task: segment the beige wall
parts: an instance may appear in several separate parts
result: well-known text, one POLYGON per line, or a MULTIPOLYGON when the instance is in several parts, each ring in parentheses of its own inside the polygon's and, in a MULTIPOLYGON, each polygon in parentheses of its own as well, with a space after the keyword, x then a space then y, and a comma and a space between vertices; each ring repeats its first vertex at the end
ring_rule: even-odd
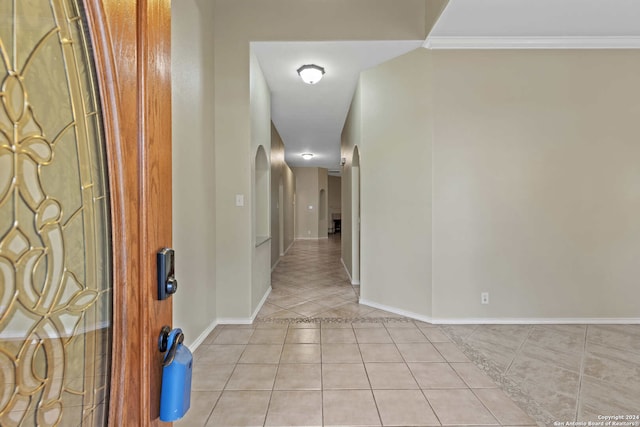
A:
POLYGON ((285 161, 285 148, 281 138, 272 122, 271 127, 271 232, 272 236, 271 245, 271 266, 274 267, 279 260, 281 255, 280 246, 285 252, 292 243, 294 239, 294 214, 293 195, 295 191, 295 184, 293 173, 285 161), (283 204, 279 202, 279 194, 281 185, 283 190, 283 204), (283 214, 283 230, 280 230, 280 215, 283 214), (280 243, 281 233, 282 235, 282 246, 280 243))
POLYGON ((361 266, 360 271, 361 299, 386 305, 423 316, 431 316, 431 194, 432 108, 431 103, 432 91, 430 79, 425 77, 431 66, 431 58, 427 50, 420 48, 362 73, 360 84, 362 111, 362 142, 360 148, 361 200, 361 266))
MULTIPOLYGON (((640 115, 640 55, 635 51, 417 51, 363 73, 351 111, 361 109, 362 229, 362 298, 378 304, 426 315, 438 321, 507 321, 515 319, 615 319, 640 317, 636 302, 640 247, 640 170, 637 166, 640 150, 637 120, 640 115), (480 292, 490 292, 490 305, 480 305, 480 292), (386 231, 389 222, 397 225, 396 234, 386 231), (432 302, 427 295, 431 278, 432 302), (426 268, 432 258, 433 274, 426 268)), ((359 137, 344 138, 359 126, 352 113, 343 133, 343 152, 359 137)), ((349 193, 343 191, 343 207, 348 206, 349 193)))
POLYGON ((640 54, 636 51, 439 51, 434 53, 435 122, 434 169, 434 316, 438 318, 640 317, 637 301, 640 251, 640 133, 637 122, 640 115, 640 54), (490 305, 480 305, 481 291, 490 292, 490 305))
POLYGON ((214 29, 214 43, 209 45, 215 60, 213 77, 215 90, 214 105, 216 208, 215 222, 216 246, 215 272, 218 316, 226 318, 249 317, 251 304, 251 268, 254 250, 251 234, 251 159, 249 73, 250 41, 355 40, 413 40, 426 38, 425 0, 349 0, 272 0, 268 1, 246 0, 214 0, 215 16, 209 23, 214 29), (248 201, 244 207, 235 207, 235 194, 243 194, 248 201))
POLYGON ((361 79, 356 89, 343 129, 341 136, 341 155, 346 161, 342 168, 341 193, 342 216, 341 231, 341 259, 350 277, 353 271, 352 257, 352 166, 354 149, 361 145, 362 110, 361 93, 361 79))
POLYGON ((209 77, 213 71, 213 58, 209 51, 213 41, 213 32, 210 23, 213 18, 213 4, 206 0, 184 0, 174 3, 172 10, 172 47, 173 177, 173 245, 176 252, 176 274, 180 285, 179 290, 173 297, 173 320, 175 325, 183 329, 186 343, 191 346, 216 320, 215 246, 216 234, 212 224, 215 220, 215 176, 212 166, 214 162, 213 127, 213 82, 209 77))
POLYGON ((251 304, 250 311, 246 314, 254 314, 260 302, 265 296, 270 287, 271 281, 271 240, 266 240, 271 236, 270 223, 271 212, 270 207, 271 198, 270 165, 265 166, 262 180, 254 178, 261 175, 256 169, 256 156, 259 150, 263 150, 267 157, 263 159, 269 163, 271 147, 271 97, 269 88, 263 74, 256 56, 251 52, 250 57, 250 130, 252 165, 252 181, 257 183, 251 187, 253 196, 251 201, 253 236, 252 240, 254 244, 251 262, 251 304))

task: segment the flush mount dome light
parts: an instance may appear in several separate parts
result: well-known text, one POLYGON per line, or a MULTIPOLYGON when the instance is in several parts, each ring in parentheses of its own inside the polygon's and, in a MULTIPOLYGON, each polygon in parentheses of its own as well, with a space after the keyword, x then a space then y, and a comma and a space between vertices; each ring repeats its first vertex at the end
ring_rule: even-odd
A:
POLYGON ((325 73, 325 69, 324 68, 314 64, 307 64, 309 65, 304 65, 297 69, 297 71, 303 81, 308 84, 315 84, 320 81, 325 73))
POLYGON ((304 153, 300 155, 302 156, 302 158, 306 160, 310 160, 314 155, 311 153, 304 153))

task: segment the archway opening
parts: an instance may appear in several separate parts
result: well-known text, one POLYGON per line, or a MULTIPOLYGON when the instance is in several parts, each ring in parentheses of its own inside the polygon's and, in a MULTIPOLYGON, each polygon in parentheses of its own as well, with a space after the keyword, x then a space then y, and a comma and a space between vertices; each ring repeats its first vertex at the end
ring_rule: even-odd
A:
POLYGON ((270 195, 269 180, 269 163, 264 148, 259 145, 255 158, 255 176, 254 189, 255 193, 254 210, 254 228, 256 244, 266 240, 270 237, 269 199, 270 195))

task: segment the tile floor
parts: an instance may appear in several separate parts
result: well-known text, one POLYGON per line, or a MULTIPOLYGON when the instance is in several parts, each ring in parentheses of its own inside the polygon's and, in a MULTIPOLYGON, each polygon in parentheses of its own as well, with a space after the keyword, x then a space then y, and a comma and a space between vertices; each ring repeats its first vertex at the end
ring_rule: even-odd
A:
POLYGON ((427 337, 433 326, 409 321, 369 321, 341 322, 328 320, 315 322, 257 322, 251 326, 229 325, 218 327, 196 351, 193 382, 192 409, 176 426, 377 426, 501 425, 533 425, 534 421, 459 351, 455 351, 451 342, 430 341, 427 337))
POLYGON ((640 415, 640 325, 468 325, 464 326, 443 326, 442 330, 475 362, 504 388, 514 391, 512 395, 517 402, 538 420, 550 424, 556 421, 566 421, 597 422, 600 415, 640 415))
POLYGON ((297 241, 272 273, 272 291, 253 325, 227 325, 217 327, 195 353, 192 403, 189 414, 175 426, 346 426, 531 425, 574 420, 578 414, 610 414, 602 411, 618 409, 626 414, 640 401, 636 396, 640 373, 638 328, 632 327, 609 334, 610 330, 593 327, 556 327, 560 337, 553 336, 556 330, 530 326, 475 326, 437 327, 358 304, 358 288, 351 286, 340 262, 340 240, 331 238, 324 241, 297 241), (608 394, 607 384, 622 384, 616 395, 608 394), (577 358, 580 363, 577 392, 574 373, 577 358), (582 344, 589 352, 576 355, 582 344), (602 347, 607 346, 615 351, 605 353, 602 347), (586 337, 582 342, 578 330, 586 337))

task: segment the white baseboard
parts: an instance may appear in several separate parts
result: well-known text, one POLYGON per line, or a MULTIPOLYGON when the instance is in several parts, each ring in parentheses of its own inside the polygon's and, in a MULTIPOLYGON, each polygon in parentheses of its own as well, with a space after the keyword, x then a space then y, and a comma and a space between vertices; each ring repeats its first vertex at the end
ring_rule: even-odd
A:
POLYGON ((280 253, 279 254, 279 258, 276 263, 272 268, 271 271, 273 272, 277 265, 280 261, 281 257, 285 256, 288 251, 290 250, 293 245, 295 241, 295 238, 291 243, 287 248, 287 249, 280 253))
POLYGON ((328 236, 324 237, 296 237, 295 240, 324 240, 328 239, 328 236))
POLYGON ((389 306, 377 303, 361 298, 360 297, 359 303, 370 307, 386 311, 403 316, 424 322, 432 323, 431 317, 412 312, 389 306))
POLYGON ((257 315, 262 307, 266 301, 272 290, 272 289, 271 285, 266 291, 261 300, 252 314, 250 323, 254 323, 253 322, 257 316, 257 315))
POLYGON ((377 303, 360 298, 359 302, 361 304, 428 323, 446 325, 469 324, 591 324, 595 325, 618 324, 640 324, 640 318, 436 318, 419 314, 393 307, 377 303))
POLYGON ((595 325, 618 324, 640 324, 640 318, 433 318, 431 323, 444 325, 449 324, 453 325, 460 324, 591 324, 595 325))
POLYGON ((293 245, 295 241, 295 239, 294 239, 284 252, 279 255, 283 256, 286 255, 293 245))
POLYGON ((352 282, 352 278, 350 273, 344 261, 341 256, 340 260, 343 266, 348 277, 350 282, 352 282))
POLYGON ((218 324, 222 325, 245 324, 252 324, 253 320, 249 317, 226 317, 222 318, 218 318, 218 324))
POLYGON ((360 281, 358 280, 354 280, 348 270, 346 264, 345 264, 343 259, 341 257, 341 262, 348 276, 351 285, 360 286, 360 281))
POLYGON ((215 319, 193 342, 189 345, 187 345, 191 352, 195 352, 195 351, 204 341, 219 323, 217 319, 215 319))

